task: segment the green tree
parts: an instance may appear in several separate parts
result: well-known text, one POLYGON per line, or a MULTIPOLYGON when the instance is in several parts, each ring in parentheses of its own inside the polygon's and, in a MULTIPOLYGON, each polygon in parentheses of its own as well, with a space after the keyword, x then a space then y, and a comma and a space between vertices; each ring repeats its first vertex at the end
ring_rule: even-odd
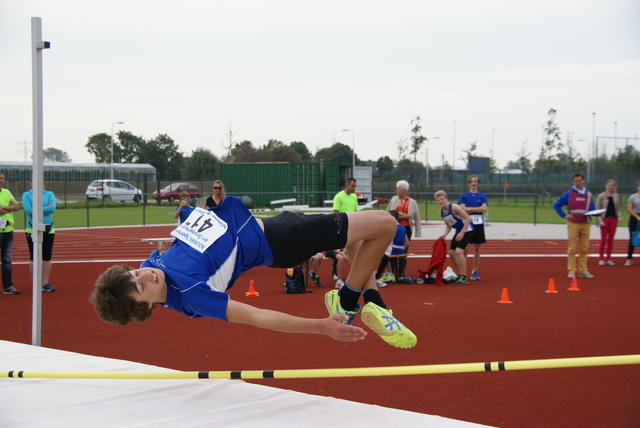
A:
MULTIPOLYGON (((421 119, 419 115, 413 120, 411 122, 412 127, 411 130, 411 137, 410 152, 413 156, 413 164, 414 170, 413 175, 414 179, 417 179, 419 173, 418 170, 423 165, 417 162, 417 155, 423 146, 427 138, 421 134, 421 119)), ((421 186, 418 186, 418 190, 419 190, 421 186)), ((426 178, 424 174, 422 176, 426 178)), ((420 183, 417 180, 416 183, 420 183)))
MULTIPOLYGON (((635 183, 638 179, 638 171, 640 171, 640 151, 636 150, 633 145, 628 144, 622 147, 619 147, 617 152, 612 157, 611 162, 611 166, 613 170, 619 173, 621 172, 631 175, 629 176, 635 181, 631 183, 635 189, 635 183)), ((616 175, 615 173, 610 175, 616 175)))
POLYGON ((516 153, 517 159, 514 161, 508 161, 507 167, 511 169, 520 169, 525 174, 531 173, 532 163, 530 159, 529 160, 530 154, 527 145, 526 139, 522 144, 520 150, 516 153))
POLYGON ((478 157, 476 153, 477 147, 477 142, 473 141, 475 142, 473 142, 469 144, 469 148, 465 150, 463 150, 464 155, 462 158, 462 160, 466 161, 467 165, 467 169, 469 169, 470 164, 472 160, 478 157))
MULTIPOLYGON (((321 149, 316 153, 315 158, 317 161, 327 163, 348 164, 352 164, 353 155, 353 151, 351 147, 340 142, 336 142, 330 147, 321 149)), ((356 156, 356 165, 358 164, 358 160, 356 156)))
POLYGON ((279 147, 283 147, 284 145, 285 144, 281 141, 273 139, 269 139, 267 144, 263 147, 264 150, 271 151, 279 147))
POLYGON ((421 149, 427 139, 421 133, 421 119, 419 115, 415 119, 411 121, 412 128, 411 129, 411 141, 410 152, 413 156, 413 161, 416 162, 418 153, 421 149))
POLYGON ((396 173, 403 179, 410 183, 415 182, 415 173, 416 173, 413 163, 408 159, 403 159, 398 162, 396 169, 396 173))
POLYGON ((548 112, 548 119, 544 129, 545 138, 544 139, 544 144, 545 150, 549 158, 553 158, 553 156, 558 154, 562 149, 562 145, 560 131, 559 127, 556 123, 556 117, 557 111, 552 108, 548 112))
POLYGON ((394 167, 393 162, 388 156, 384 156, 379 158, 376 163, 376 167, 380 175, 384 175, 387 172, 393 171, 394 167))
MULTIPOLYGON (((107 164, 111 162, 111 136, 105 133, 93 134, 95 135, 90 136, 85 146, 88 152, 89 153, 94 156, 95 163, 107 163, 107 164)), ((115 146, 114 148, 114 155, 115 153, 115 146)))
POLYGON ((114 141, 114 163, 139 163, 140 153, 146 143, 144 139, 127 131, 120 131, 116 134, 118 142, 114 141))
POLYGON ((220 175, 220 160, 209 150, 198 146, 192 153, 191 156, 185 159, 183 165, 183 173, 182 175, 185 180, 196 181, 210 181, 219 177, 220 175))
POLYGON ((306 162, 311 160, 314 158, 313 157, 311 153, 303 142, 302 142, 295 141, 290 143, 290 147, 300 154, 302 160, 306 162))
POLYGON ((535 169, 539 172, 551 172, 558 158, 558 154, 562 151, 562 144, 560 134, 560 130, 556 122, 556 117, 557 111, 552 108, 548 112, 548 119, 543 129, 544 139, 541 148, 540 155, 535 164, 535 169))
POLYGON ((239 143, 237 143, 231 151, 231 155, 228 161, 234 163, 242 163, 265 162, 272 162, 274 157, 272 153, 263 149, 257 149, 253 146, 252 141, 244 140, 239 143))
POLYGON ((275 148, 270 152, 274 157, 274 162, 294 162, 299 163, 303 161, 302 156, 295 150, 292 147, 283 145, 275 148))
POLYGON ((266 145, 261 149, 266 153, 270 153, 271 161, 276 162, 302 162, 302 156, 295 150, 291 147, 286 145, 282 142, 278 140, 270 139, 266 145))
POLYGON ((398 155, 398 161, 400 161, 406 158, 407 142, 406 138, 402 137, 400 137, 396 142, 396 147, 398 155))
POLYGON ((233 130, 232 125, 230 120, 229 127, 229 129, 225 136, 225 141, 223 141, 223 147, 226 151, 225 159, 226 158, 231 158, 231 152, 234 147, 237 143, 235 140, 235 134, 238 132, 233 130))
POLYGON ((155 138, 148 141, 139 149, 137 162, 142 163, 148 163, 154 166, 160 179, 173 179, 181 176, 184 157, 175 143, 167 134, 160 134, 155 138))
POLYGON ((571 174, 575 171, 581 169, 580 166, 583 161, 582 157, 574 147, 572 139, 572 134, 570 131, 567 135, 566 143, 564 146, 564 151, 558 153, 556 157, 557 159, 556 165, 553 165, 552 172, 565 172, 571 174))
POLYGON ((44 161, 55 162, 64 162, 68 163, 72 162, 72 161, 67 152, 54 148, 46 148, 43 153, 44 157, 44 161))

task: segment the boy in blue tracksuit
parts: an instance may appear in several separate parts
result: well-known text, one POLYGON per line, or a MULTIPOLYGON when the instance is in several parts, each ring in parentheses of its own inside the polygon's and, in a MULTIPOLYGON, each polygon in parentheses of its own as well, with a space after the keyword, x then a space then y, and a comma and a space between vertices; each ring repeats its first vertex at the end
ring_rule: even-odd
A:
POLYGON ((99 277, 91 299, 98 314, 105 321, 126 324, 134 320, 143 322, 151 316, 155 303, 176 310, 190 317, 210 317, 285 332, 325 334, 342 341, 363 340, 366 335, 364 329, 350 325, 360 308, 358 301, 361 295, 365 304, 361 312, 362 321, 388 343, 403 348, 414 346, 417 340, 411 331, 396 320, 386 306, 376 287, 372 272, 394 233, 395 225, 393 218, 383 211, 370 211, 302 216, 288 212, 262 220, 254 218, 239 198, 227 196, 221 204, 208 210, 184 206, 180 213, 180 225, 171 233, 175 238, 173 245, 159 257, 144 261, 139 269, 115 265, 99 277), (323 319, 308 319, 259 308, 231 300, 227 292, 242 273, 253 267, 263 265, 282 268, 298 265, 318 252, 335 248, 346 248, 352 261, 351 270, 343 288, 326 293, 325 301, 330 317, 323 319), (388 323, 389 316, 395 323, 388 323))

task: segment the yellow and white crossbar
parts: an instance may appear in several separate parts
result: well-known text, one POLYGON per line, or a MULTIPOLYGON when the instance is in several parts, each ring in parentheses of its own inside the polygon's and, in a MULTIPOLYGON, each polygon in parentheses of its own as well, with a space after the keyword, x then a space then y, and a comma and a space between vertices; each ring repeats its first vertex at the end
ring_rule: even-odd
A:
POLYGON ((284 379, 307 378, 329 378, 408 375, 441 374, 544 369, 624 365, 640 364, 640 355, 621 355, 617 356, 588 357, 490 362, 403 366, 347 368, 307 369, 227 371, 183 371, 161 372, 102 372, 38 371, 18 370, 0 371, 0 378, 47 378, 70 379, 222 379, 284 379))

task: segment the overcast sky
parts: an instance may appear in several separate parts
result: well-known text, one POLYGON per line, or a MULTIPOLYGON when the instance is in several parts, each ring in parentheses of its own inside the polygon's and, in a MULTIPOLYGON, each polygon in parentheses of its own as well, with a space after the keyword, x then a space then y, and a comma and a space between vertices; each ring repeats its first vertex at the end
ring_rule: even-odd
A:
MULTIPOLYGON (((554 107, 563 140, 571 133, 575 147, 586 157, 595 130, 596 137, 640 137, 640 2, 636 0, 405 1, 206 0, 111 0, 107 2, 80 0, 0 0, 0 135, 3 160, 24 160, 26 140, 30 157, 32 139, 31 44, 31 17, 42 17, 43 39, 51 42, 51 49, 44 51, 44 146, 65 150, 75 162, 93 162, 84 146, 91 135, 120 129, 148 139, 167 133, 186 155, 201 146, 222 157, 230 129, 236 141, 249 140, 258 148, 271 139, 305 142, 313 153, 338 141, 355 147, 358 158, 375 160, 382 156, 398 157, 397 141, 410 137, 411 120, 420 115, 423 135, 430 138, 429 163, 434 167, 446 162, 463 168, 462 152, 476 141, 479 155, 490 156, 493 147, 499 167, 514 159, 524 146, 536 160, 548 111, 554 107)), ((599 150, 614 151, 614 140, 599 139, 599 150)), ((628 140, 640 150, 640 140, 628 140)))

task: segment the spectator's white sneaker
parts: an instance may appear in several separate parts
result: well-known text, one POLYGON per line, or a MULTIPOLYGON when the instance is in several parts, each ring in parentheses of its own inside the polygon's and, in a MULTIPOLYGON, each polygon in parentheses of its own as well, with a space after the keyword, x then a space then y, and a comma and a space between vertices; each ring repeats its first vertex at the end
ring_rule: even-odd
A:
POLYGON ((376 279, 376 286, 379 288, 383 288, 387 286, 388 285, 384 282, 378 279, 376 279))

